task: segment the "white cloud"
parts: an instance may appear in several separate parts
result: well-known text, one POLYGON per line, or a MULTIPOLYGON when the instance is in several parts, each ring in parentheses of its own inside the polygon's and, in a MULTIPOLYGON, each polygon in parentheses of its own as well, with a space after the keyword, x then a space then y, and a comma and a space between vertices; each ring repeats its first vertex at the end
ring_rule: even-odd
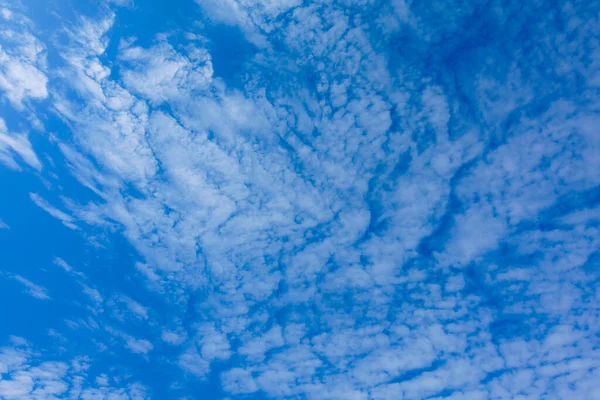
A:
POLYGON ((210 370, 210 363, 202 358, 194 348, 190 348, 180 356, 178 360, 178 364, 181 368, 187 372, 199 377, 204 377, 210 370))
POLYGON ((4 120, 0 116, 0 162, 10 168, 17 170, 21 169, 15 160, 14 155, 18 155, 21 160, 33 168, 39 171, 42 169, 42 165, 34 151, 27 135, 19 134, 13 134, 9 133, 4 120))
POLYGON ((97 307, 101 305, 103 301, 103 298, 99 291, 84 284, 80 284, 82 285, 83 293, 87 295, 94 302, 96 306, 97 307))
POLYGON ((71 216, 59 210, 51 205, 44 199, 36 193, 30 193, 30 198, 37 206, 41 208, 53 217, 59 220, 67 227, 74 230, 78 230, 79 228, 75 223, 75 219, 71 216))
POLYGON ((592 208, 574 212, 562 218, 565 223, 573 225, 580 225, 585 224, 591 221, 600 221, 600 207, 592 208))
POLYGON ((221 378, 224 389, 233 394, 238 394, 253 393, 257 391, 258 387, 250 372, 240 368, 234 368, 226 372, 221 375, 221 378))
POLYGON ((114 308, 113 312, 116 317, 121 320, 132 317, 143 320, 148 320, 149 316, 149 309, 135 301, 127 296, 123 295, 119 295, 112 299, 109 304, 114 308))
POLYGON ((263 34, 272 30, 272 21, 276 20, 278 16, 288 11, 301 4, 301 0, 269 0, 265 1, 253 0, 208 0, 204 1, 196 0, 198 4, 210 18, 218 22, 239 26, 245 33, 250 41, 258 45, 265 46, 267 42, 263 34))
POLYGON ((122 44, 119 58, 125 62, 128 67, 123 69, 123 81, 128 88, 157 104, 167 101, 179 101, 185 92, 190 92, 206 90, 209 86, 212 80, 213 69, 209 53, 203 49, 195 49, 193 57, 182 55, 166 42, 162 42, 151 48, 147 49, 129 44, 122 44))
POLYGON ((283 346, 284 342, 282 335, 282 331, 280 326, 275 326, 263 335, 244 341, 244 345, 237 351, 241 354, 244 355, 254 362, 264 360, 266 352, 274 348, 283 346))
POLYGON ((199 336, 197 340, 201 345, 200 347, 202 358, 209 362, 216 359, 227 360, 231 355, 229 341, 225 335, 217 330, 212 326, 204 326, 198 329, 199 336))
POLYGON ((110 376, 106 374, 100 374, 95 377, 88 375, 89 366, 79 358, 74 359, 70 362, 58 361, 41 361, 39 352, 35 352, 26 343, 13 346, 0 348, 0 372, 3 376, 0 380, 0 398, 8 400, 28 400, 66 398, 97 399, 108 399, 139 400, 147 398, 147 389, 138 383, 127 383, 128 378, 119 376, 110 376), (118 382, 123 386, 117 387, 110 385, 111 381, 118 382))
POLYGON ((0 10, 0 13, 5 20, 10 20, 12 17, 12 12, 8 9, 4 7, 3 6, 0 10))
POLYGON ((186 336, 184 333, 180 333, 166 330, 162 332, 161 336, 162 340, 169 344, 174 345, 179 345, 185 342, 186 338, 186 336))
MULTIPOLYGON (((331 3, 231 1, 201 3, 206 13, 218 21, 239 25, 249 38, 266 49, 248 69, 238 90, 212 77, 211 57, 204 48, 187 49, 171 44, 165 34, 148 48, 127 40, 118 49, 119 80, 115 79, 105 53, 115 16, 111 13, 99 21, 85 20, 67 31, 70 47, 58 49, 68 66, 55 77, 75 92, 52 94, 53 109, 71 129, 74 142, 58 144, 72 174, 98 196, 86 204, 64 200, 72 215, 65 214, 32 192, 32 201, 73 229, 78 223, 117 228, 144 258, 137 266, 169 307, 169 329, 158 329, 164 342, 181 347, 176 363, 189 374, 205 379, 213 364, 227 360, 235 365, 220 374, 224 389, 235 395, 258 392, 271 397, 303 396, 317 399, 424 398, 450 394, 450 398, 593 397, 598 393, 596 351, 593 344, 598 332, 595 257, 598 247, 598 219, 594 204, 577 204, 578 212, 563 216, 573 198, 599 185, 596 93, 584 87, 569 95, 571 73, 580 81, 593 72, 560 66, 560 79, 550 79, 551 73, 525 51, 514 52, 502 62, 488 63, 489 55, 502 56, 496 43, 465 49, 455 43, 473 41, 461 28, 475 11, 468 5, 455 12, 396 1, 390 6, 364 0, 331 3), (539 73, 554 85, 535 86, 539 73), (382 51, 381 43, 396 43, 391 54, 382 51), (283 51, 269 51, 270 43, 283 51)), ((152 319, 155 312, 124 294, 106 297, 116 319, 141 324, 152 319)), ((554 51, 577 51, 559 56, 575 63, 584 55, 581 35, 553 35, 553 44, 535 55, 543 58, 554 51)), ((105 330, 131 351, 152 358, 153 342, 110 327, 105 330)), ((534 28, 546 32, 546 23, 517 32, 541 46, 534 28)), ((565 24, 583 36, 594 30, 591 25, 565 24)), ((484 16, 505 25, 504 16, 486 8, 484 16)), ((14 382, 6 390, 28 390, 30 381, 14 382)), ((27 163, 23 145, 9 148, 27 163)), ((75 327, 95 327, 83 318, 71 324, 75 327)), ((100 304, 103 296, 89 288, 88 294, 100 304)))
POLYGON ((140 318, 144 319, 148 319, 148 308, 143 306, 142 305, 126 296, 122 296, 121 298, 125 303, 129 309, 129 310, 135 314, 140 318))
POLYGON ((50 298, 48 294, 46 289, 24 278, 19 275, 16 275, 12 278, 22 284, 27 289, 26 293, 35 298, 42 300, 49 300, 50 298))
POLYGON ((110 334, 123 340, 125 347, 134 353, 141 354, 146 354, 152 351, 154 348, 153 344, 149 341, 145 339, 138 339, 133 336, 128 334, 124 332, 113 328, 109 326, 106 326, 105 329, 110 334))
POLYGON ((6 229, 6 230, 10 229, 10 226, 1 220, 0 221, 0 229, 6 229))
POLYGON ((24 98, 30 97, 36 99, 43 99, 47 97, 48 93, 46 88, 47 82, 47 77, 35 67, 10 58, 7 54, 2 52, 0 55, 0 87, 6 94, 8 98, 16 107, 20 107, 24 98))
POLYGON ((60 267, 67 272, 72 272, 73 270, 71 266, 61 258, 59 257, 54 257, 53 262, 56 265, 60 267))
POLYGON ((96 384, 99 386, 108 386, 109 382, 109 379, 107 375, 106 374, 102 374, 97 377, 96 378, 96 384))
POLYGON ((24 100, 29 98, 37 100, 45 99, 48 95, 47 85, 48 79, 44 72, 46 64, 45 47, 31 32, 33 26, 31 21, 21 15, 16 15, 10 10, 3 7, 1 13, 5 21, 5 27, 0 34, 0 78, 0 91, 11 103, 16 109, 22 109, 24 100))
POLYGON ((128 336, 125 346, 133 352, 135 353, 146 354, 153 349, 153 345, 148 340, 142 339, 136 339, 128 336))

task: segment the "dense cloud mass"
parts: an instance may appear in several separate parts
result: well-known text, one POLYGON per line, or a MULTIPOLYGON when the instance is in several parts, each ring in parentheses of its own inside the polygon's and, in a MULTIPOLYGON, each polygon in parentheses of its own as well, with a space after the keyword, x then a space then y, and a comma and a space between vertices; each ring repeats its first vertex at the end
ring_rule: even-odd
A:
POLYGON ((469 399, 600 399, 600 180, 600 3, 593 1, 530 1, 292 0, 100 1, 85 5, 0 2, 0 179, 6 189, 0 207, 1 286, 8 289, 0 297, 0 399, 469 399))

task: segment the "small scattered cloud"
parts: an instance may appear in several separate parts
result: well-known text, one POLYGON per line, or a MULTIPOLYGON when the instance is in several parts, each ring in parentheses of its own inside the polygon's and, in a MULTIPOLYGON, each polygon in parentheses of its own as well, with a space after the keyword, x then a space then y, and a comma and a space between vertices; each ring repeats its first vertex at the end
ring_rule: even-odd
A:
POLYGON ((44 357, 40 351, 35 351, 28 342, 21 338, 13 338, 12 346, 0 348, 0 372, 2 376, 0 383, 0 398, 7 400, 71 398, 83 398, 87 399, 106 398, 115 398, 131 400, 141 400, 147 398, 148 391, 144 386, 126 376, 103 373, 96 375, 90 375, 90 366, 89 359, 80 357, 69 360, 53 360, 48 356, 44 357))
POLYGON ((136 339, 129 336, 126 340, 125 346, 130 350, 135 353, 142 354, 146 354, 151 351, 154 347, 150 341, 143 339, 136 339))
POLYGON ((15 134, 9 133, 4 120, 0 116, 0 163, 12 169, 17 170, 21 169, 14 156, 16 155, 24 162, 33 168, 39 171, 42 169, 42 165, 39 159, 33 149, 31 143, 26 134, 15 134))
POLYGON ((110 334, 123 340, 125 347, 134 353, 139 354, 146 354, 153 350, 154 348, 153 344, 149 341, 145 339, 138 339, 120 330, 108 326, 104 328, 110 334))
POLYGON ((186 333, 181 332, 177 332, 166 330, 164 330, 161 335, 162 340, 167 343, 171 345, 179 345, 185 342, 187 337, 186 333))
POLYGON ((98 307, 102 304, 103 300, 103 298, 99 291, 96 289, 88 286, 84 284, 81 284, 83 293, 87 295, 95 304, 96 307, 98 307))
POLYGON ((45 211, 53 217, 59 220, 67 227, 74 230, 78 230, 79 228, 75 223, 75 219, 71 216, 58 209, 51 205, 44 199, 36 193, 29 193, 30 197, 33 202, 39 207, 45 211))
POLYGON ((0 10, 0 15, 4 20, 3 32, 0 36, 2 43, 0 47, 0 93, 7 98, 15 109, 23 110, 25 102, 30 99, 35 100, 42 100, 48 97, 48 92, 47 88, 48 78, 44 72, 46 61, 45 45, 32 33, 32 22, 22 14, 18 14, 3 6, 0 10))
POLYGON ((179 357, 178 361, 178 365, 185 371, 191 374, 201 378, 205 377, 209 373, 210 369, 210 363, 202 358, 194 347, 190 347, 183 353, 179 357))
POLYGON ((23 285, 26 289, 26 293, 33 297, 37 299, 44 300, 49 300, 50 298, 45 288, 34 283, 24 278, 19 275, 12 276, 12 278, 23 285))
POLYGON ((117 298, 121 302, 126 306, 129 311, 139 318, 146 320, 148 319, 148 308, 143 306, 139 303, 128 297, 123 295, 122 295, 117 298))
POLYGON ((62 258, 58 257, 54 257, 53 262, 53 263, 61 268, 67 272, 69 272, 69 273, 73 271, 72 267, 65 261, 62 258))

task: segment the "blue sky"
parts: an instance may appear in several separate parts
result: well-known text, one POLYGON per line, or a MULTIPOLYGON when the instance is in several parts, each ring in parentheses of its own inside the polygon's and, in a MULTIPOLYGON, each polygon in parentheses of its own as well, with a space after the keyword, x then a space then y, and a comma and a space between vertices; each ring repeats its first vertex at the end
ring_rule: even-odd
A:
POLYGON ((600 177, 600 2, 537 1, 533 2, 369 0, 317 1, 284 0, 72 1, 0 1, 0 364, 0 399, 540 399, 600 399, 600 177))

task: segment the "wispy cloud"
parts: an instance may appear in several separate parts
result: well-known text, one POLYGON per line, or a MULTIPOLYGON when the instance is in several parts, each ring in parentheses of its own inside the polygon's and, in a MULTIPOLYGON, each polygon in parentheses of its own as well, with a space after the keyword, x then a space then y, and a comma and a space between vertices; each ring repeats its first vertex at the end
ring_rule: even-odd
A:
POLYGON ((95 304, 96 306, 100 306, 103 302, 103 298, 99 291, 84 284, 82 284, 82 289, 83 293, 87 295, 95 304))
POLYGON ((71 229, 75 230, 79 229, 75 223, 75 219, 71 216, 50 205, 47 201, 37 194, 35 193, 30 193, 30 198, 35 204, 53 217, 59 220, 67 227, 71 229))
POLYGON ((18 275, 14 275, 13 279, 25 286, 27 294, 35 298, 42 300, 49 300, 50 296, 47 294, 47 290, 41 286, 38 285, 18 275))
POLYGON ((122 294, 120 294, 115 296, 108 301, 108 305, 111 309, 112 315, 120 321, 132 320, 132 319, 136 320, 149 321, 149 309, 138 302, 122 294))
POLYGON ((55 257, 53 261, 55 265, 59 266, 67 272, 71 272, 73 268, 62 259, 63 258, 55 257))
POLYGON ((175 332, 166 330, 162 332, 161 337, 162 340, 172 345, 178 345, 184 343, 186 340, 186 335, 183 333, 175 332))
POLYGON ((46 62, 45 45, 31 33, 33 23, 20 13, 13 13, 9 8, 3 7, 0 15, 4 28, 0 35, 3 45, 0 49, 0 93, 8 99, 12 105, 18 109, 23 109, 23 102, 29 99, 40 100, 48 97, 47 83, 49 78, 43 72, 46 62))
POLYGON ((121 296, 120 295, 119 300, 123 302, 130 311, 138 317, 142 319, 148 319, 148 309, 137 302, 126 296, 121 296))
POLYGON ((0 116, 0 162, 11 169, 20 170, 20 168, 13 155, 18 155, 22 161, 38 171, 42 169, 42 165, 34 151, 31 144, 26 135, 20 134, 11 134, 9 133, 4 120, 0 116))
POLYGON ((134 353, 141 354, 146 354, 153 350, 154 346, 151 342, 145 339, 138 339, 133 336, 126 333, 120 330, 113 328, 109 326, 106 326, 105 329, 110 334, 123 340, 125 347, 134 353))
POLYGON ((81 277, 79 278, 84 278, 85 276, 84 274, 76 270, 64 260, 62 258, 58 257, 54 257, 53 261, 54 265, 58 266, 66 272, 74 276, 81 277))

